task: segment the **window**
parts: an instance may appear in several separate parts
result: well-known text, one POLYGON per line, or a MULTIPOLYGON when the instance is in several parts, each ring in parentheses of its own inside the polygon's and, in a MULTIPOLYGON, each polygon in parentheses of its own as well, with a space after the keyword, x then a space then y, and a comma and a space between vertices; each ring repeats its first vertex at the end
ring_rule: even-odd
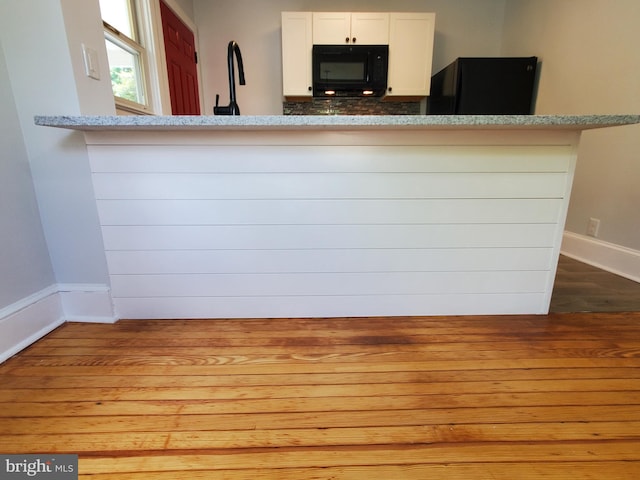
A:
POLYGON ((100 6, 103 23, 112 87, 117 107, 129 111, 148 114, 150 107, 147 84, 146 65, 146 52, 141 39, 135 0, 100 0, 100 6))

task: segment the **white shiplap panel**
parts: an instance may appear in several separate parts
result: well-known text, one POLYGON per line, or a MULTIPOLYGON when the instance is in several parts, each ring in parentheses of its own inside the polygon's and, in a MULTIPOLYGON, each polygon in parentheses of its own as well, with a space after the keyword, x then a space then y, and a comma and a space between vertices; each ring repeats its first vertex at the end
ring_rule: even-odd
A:
POLYGON ((347 248, 468 248, 525 247, 553 247, 558 225, 548 224, 488 224, 448 225, 336 225, 228 226, 104 226, 102 230, 106 250, 179 250, 244 249, 324 249, 347 248))
POLYGON ((567 174, 561 173, 336 173, 300 174, 281 173, 275 174, 163 174, 151 173, 130 174, 105 173, 93 175, 96 198, 100 199, 306 199, 329 198, 379 198, 390 199, 423 198, 564 198, 567 174))
POLYGON ((527 294, 451 295, 364 296, 264 297, 210 297, 188 298, 165 297, 159 298, 114 298, 114 305, 122 318, 277 318, 300 317, 345 317, 436 315, 481 315, 546 313, 545 295, 534 293, 527 294))
POLYGON ((311 148, 303 146, 217 146, 213 148, 206 146, 175 146, 171 145, 119 146, 106 147, 90 146, 92 170, 97 173, 116 172, 172 172, 177 173, 254 172, 465 172, 567 172, 572 147, 567 145, 541 146, 357 146, 351 145, 333 146, 316 145, 311 148))
POLYGON ((421 143, 422 135, 406 135, 407 145, 383 145, 367 134, 360 141, 374 146, 357 145, 357 137, 341 143, 282 145, 269 138, 267 144, 246 145, 236 141, 213 145, 90 145, 90 158, 116 308, 123 318, 339 316, 546 313, 559 237, 562 229, 574 159, 573 140, 546 145, 518 145, 506 132, 506 138, 476 139, 474 145, 445 146, 441 137, 421 143), (509 145, 488 145, 492 141, 509 145))
POLYGON ((430 223, 557 223, 562 199, 462 199, 402 200, 320 200, 98 200, 98 207, 102 225, 239 225, 262 224, 405 224, 430 223))
POLYGON ((112 295, 116 297, 162 297, 167 296, 184 297, 287 296, 393 295, 525 293, 541 293, 549 272, 532 271, 509 271, 505 272, 400 272, 366 273, 234 274, 173 275, 113 275, 111 279, 112 295))
POLYGON ((473 249, 365 249, 297 250, 168 250, 146 251, 107 251, 107 261, 111 275, 142 274, 154 275, 161 274, 260 273, 364 272, 461 271, 540 270, 551 270, 551 248, 525 248, 473 249))

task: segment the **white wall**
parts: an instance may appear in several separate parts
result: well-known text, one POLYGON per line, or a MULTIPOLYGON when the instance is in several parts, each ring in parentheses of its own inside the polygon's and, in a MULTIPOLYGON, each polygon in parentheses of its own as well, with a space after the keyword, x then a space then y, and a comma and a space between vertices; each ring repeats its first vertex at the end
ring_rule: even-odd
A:
MULTIPOLYGON (((193 0, 173 0, 183 12, 187 15, 189 19, 193 20, 194 16, 194 9, 193 0)), ((166 3, 171 7, 171 3, 167 2, 166 3)))
MULTIPOLYGON (((637 49, 640 44, 640 2, 636 0, 509 0, 506 7, 504 53, 508 55, 534 51, 541 59, 541 72, 536 114, 640 113, 640 56, 637 49)), ((583 133, 566 230, 585 236, 590 216, 601 221, 599 239, 640 252, 640 126, 628 126, 583 133)))
POLYGON ((237 41, 242 51, 247 85, 237 88, 237 95, 242 114, 282 114, 281 36, 280 29, 281 11, 423 11, 436 13, 436 30, 434 58, 434 73, 459 56, 498 55, 500 51, 505 0, 397 0, 390 2, 383 0, 352 0, 348 1, 332 0, 220 0, 215 2, 208 0, 194 0, 194 16, 199 32, 200 54, 203 70, 202 77, 205 108, 204 114, 212 114, 216 93, 220 94, 220 103, 225 106, 229 101, 229 93, 226 58, 228 41, 233 40, 237 41))
POLYGON ((40 220, 30 169, 7 70, 2 45, 0 44, 0 119, 0 149, 2 156, 0 163, 0 309, 43 289, 54 283, 54 276, 40 220))
POLYGON ((76 87, 77 97, 81 114, 86 115, 107 115, 115 113, 115 107, 111 84, 101 16, 98 0, 60 0, 61 4, 68 47, 76 87), (98 59, 100 80, 86 76, 82 46, 92 48, 96 53, 98 59))
POLYGON ((3 49, 0 64, 2 165, 0 175, 1 208, 0 217, 0 363, 67 320, 113 321, 115 317, 109 294, 107 269, 91 180, 86 144, 81 133, 35 126, 33 116, 40 115, 111 114, 115 113, 97 0, 1 0, 0 5, 0 45, 3 49), (102 77, 99 81, 85 77, 82 44, 96 49, 102 77))
POLYGON ((86 79, 83 74, 81 43, 84 42, 100 51, 105 46, 100 33, 97 0, 73 0, 51 1, 27 0, 3 0, 0 4, 0 40, 4 48, 7 68, 31 169, 43 227, 57 283, 107 284, 108 278, 92 186, 86 147, 81 133, 34 126, 33 115, 114 113, 113 99, 110 92, 110 81, 106 64, 101 64, 102 81, 86 79))

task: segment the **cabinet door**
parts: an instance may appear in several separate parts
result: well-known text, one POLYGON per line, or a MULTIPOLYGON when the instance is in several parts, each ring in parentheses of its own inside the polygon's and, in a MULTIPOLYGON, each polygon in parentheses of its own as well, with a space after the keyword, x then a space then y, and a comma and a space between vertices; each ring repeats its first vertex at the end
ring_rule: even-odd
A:
POLYGON ((312 96, 312 12, 282 12, 282 54, 283 76, 283 96, 312 96))
POLYGON ((360 12, 351 14, 351 43, 355 44, 372 45, 388 45, 389 41, 389 13, 368 13, 360 12))
POLYGON ((390 20, 388 91, 388 96, 419 97, 428 96, 430 91, 435 19, 435 13, 390 13, 390 20))
POLYGON ((350 43, 351 39, 350 30, 351 14, 347 12, 313 12, 313 44, 326 44, 333 45, 350 43))

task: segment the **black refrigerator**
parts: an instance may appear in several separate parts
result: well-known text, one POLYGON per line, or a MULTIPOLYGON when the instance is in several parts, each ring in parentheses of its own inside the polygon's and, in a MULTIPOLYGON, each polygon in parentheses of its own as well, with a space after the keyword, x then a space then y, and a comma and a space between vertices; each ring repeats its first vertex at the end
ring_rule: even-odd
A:
POLYGON ((507 115, 530 114, 534 111, 533 100, 536 81, 537 57, 461 57, 431 77, 431 94, 427 101, 427 114, 478 114, 507 115))

